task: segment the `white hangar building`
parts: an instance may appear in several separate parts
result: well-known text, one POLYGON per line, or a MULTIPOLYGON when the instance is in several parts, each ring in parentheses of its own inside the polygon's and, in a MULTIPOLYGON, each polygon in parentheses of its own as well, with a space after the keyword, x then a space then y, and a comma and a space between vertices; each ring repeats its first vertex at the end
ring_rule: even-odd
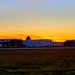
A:
POLYGON ((42 47, 53 46, 53 42, 54 41, 45 39, 41 39, 39 40, 25 40, 23 41, 23 45, 27 46, 28 47, 42 47))

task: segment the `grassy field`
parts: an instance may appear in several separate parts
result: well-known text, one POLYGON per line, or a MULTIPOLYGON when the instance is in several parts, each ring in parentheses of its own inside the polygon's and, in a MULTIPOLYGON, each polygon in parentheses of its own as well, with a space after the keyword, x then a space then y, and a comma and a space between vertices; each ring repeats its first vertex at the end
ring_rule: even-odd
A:
POLYGON ((0 50, 0 75, 75 75, 75 52, 74 48, 73 50, 68 49, 70 50, 62 50, 58 49, 60 50, 0 50))

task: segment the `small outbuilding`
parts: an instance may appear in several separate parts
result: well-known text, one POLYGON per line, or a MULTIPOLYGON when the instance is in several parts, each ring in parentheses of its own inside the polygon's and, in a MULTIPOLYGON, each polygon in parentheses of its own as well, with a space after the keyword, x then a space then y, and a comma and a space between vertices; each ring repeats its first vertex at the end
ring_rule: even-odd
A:
POLYGON ((67 40, 64 42, 64 46, 70 46, 68 47, 75 46, 75 40, 67 40))
POLYGON ((64 46, 64 42, 54 42, 53 45, 55 47, 63 47, 64 46))

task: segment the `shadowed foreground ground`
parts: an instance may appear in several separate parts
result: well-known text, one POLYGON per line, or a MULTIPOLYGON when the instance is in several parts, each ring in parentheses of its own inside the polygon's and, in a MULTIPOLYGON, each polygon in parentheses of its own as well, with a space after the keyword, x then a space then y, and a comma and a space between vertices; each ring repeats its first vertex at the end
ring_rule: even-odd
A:
POLYGON ((66 50, 62 49, 64 50, 0 50, 0 75, 75 75, 75 50, 73 49, 74 50, 68 49, 70 50, 66 50))

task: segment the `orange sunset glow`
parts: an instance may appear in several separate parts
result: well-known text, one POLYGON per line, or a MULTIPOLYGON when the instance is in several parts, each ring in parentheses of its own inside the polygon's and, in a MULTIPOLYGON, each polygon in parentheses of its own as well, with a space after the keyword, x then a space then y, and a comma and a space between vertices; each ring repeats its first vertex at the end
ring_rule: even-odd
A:
POLYGON ((75 39, 75 20, 74 22, 75 18, 75 8, 74 10, 75 5, 75 1, 73 0, 45 0, 36 1, 34 0, 8 0, 4 1, 6 0, 1 0, 0 3, 0 39, 6 39, 17 38, 25 40, 27 36, 29 36, 33 39, 50 39, 56 42, 57 40, 57 42, 61 42, 69 39, 75 39))

